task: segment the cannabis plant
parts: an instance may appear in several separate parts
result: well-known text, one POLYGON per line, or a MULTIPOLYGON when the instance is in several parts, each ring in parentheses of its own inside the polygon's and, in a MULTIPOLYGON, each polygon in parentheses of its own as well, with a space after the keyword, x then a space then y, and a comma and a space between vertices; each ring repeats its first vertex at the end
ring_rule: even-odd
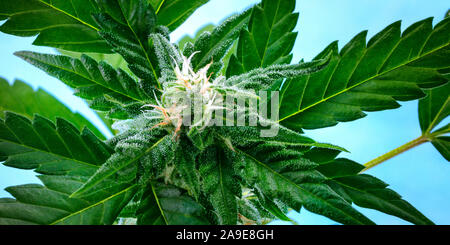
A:
POLYGON ((446 159, 450 159, 449 125, 436 129, 437 125, 449 115, 450 17, 433 26, 431 18, 420 21, 401 31, 400 21, 393 23, 366 42, 366 30, 357 35, 340 50, 334 41, 311 61, 293 61, 291 52, 297 35, 293 30, 298 20, 294 0, 265 0, 243 12, 230 17, 217 26, 207 26, 194 38, 187 37, 178 43, 172 43, 168 35, 208 0, 1 0, 0 7, 1 32, 19 36, 37 36, 33 44, 57 48, 61 55, 19 51, 16 55, 73 88, 75 94, 88 102, 115 135, 108 139, 84 117, 71 111, 44 90, 34 91, 20 80, 11 85, 6 80, 0 80, 0 110, 4 111, 0 123, 0 160, 8 167, 36 170, 43 185, 32 184, 9 187, 5 189, 15 198, 0 198, 0 224, 103 224, 132 223, 141 224, 265 224, 273 219, 290 220, 285 214, 291 210, 305 209, 343 224, 375 224, 355 209, 355 205, 380 211, 416 224, 433 224, 431 221, 378 178, 361 172, 421 143, 431 142, 446 159), (347 150, 329 143, 317 142, 305 135, 303 129, 317 129, 363 118, 367 112, 399 108, 399 102, 419 99, 420 125, 424 134, 418 139, 365 165, 337 156, 347 150))

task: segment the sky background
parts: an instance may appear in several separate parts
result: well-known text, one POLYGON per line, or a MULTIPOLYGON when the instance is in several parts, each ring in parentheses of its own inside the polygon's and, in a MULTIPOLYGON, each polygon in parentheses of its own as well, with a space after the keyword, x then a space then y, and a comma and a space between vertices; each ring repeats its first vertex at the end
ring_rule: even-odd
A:
MULTIPOLYGON (((302 58, 309 61, 333 41, 338 40, 341 48, 354 36, 364 30, 369 30, 369 38, 394 21, 402 20, 402 30, 417 21, 433 16, 436 23, 442 19, 450 4, 448 0, 297 0, 296 11, 301 14, 296 29, 299 33, 293 52, 294 56, 293 62, 297 62, 302 58)), ((450 225, 450 164, 428 143, 413 149, 366 172, 383 180, 435 223, 450 225)), ((394 110, 368 113, 368 117, 352 122, 342 123, 335 127, 309 131, 305 133, 318 141, 336 144, 348 149, 352 153, 341 155, 361 163, 366 162, 420 136, 417 108, 417 101, 403 103, 401 108, 394 110)), ((81 99, 72 95, 72 90, 61 82, 14 56, 13 52, 21 50, 29 50, 48 53, 56 53, 53 49, 33 46, 31 44, 35 38, 22 38, 0 33, 0 75, 11 83, 16 79, 23 80, 36 89, 40 87, 53 95, 73 110, 79 112, 88 118, 106 134, 110 135, 100 120, 81 99)), ((185 34, 193 35, 201 26, 210 23, 217 24, 232 13, 240 12, 258 1, 246 0, 213 0, 196 11, 193 16, 171 35, 172 42, 176 42, 185 34)), ((0 165, 0 197, 11 196, 3 190, 7 186, 39 182, 32 171, 17 170, 0 165)), ((293 212, 289 213, 290 217, 300 224, 336 224, 328 219, 301 209, 301 213, 293 212)), ((378 224, 410 224, 397 218, 372 210, 357 208, 378 224)), ((287 224, 282 222, 272 222, 276 224, 287 224)))

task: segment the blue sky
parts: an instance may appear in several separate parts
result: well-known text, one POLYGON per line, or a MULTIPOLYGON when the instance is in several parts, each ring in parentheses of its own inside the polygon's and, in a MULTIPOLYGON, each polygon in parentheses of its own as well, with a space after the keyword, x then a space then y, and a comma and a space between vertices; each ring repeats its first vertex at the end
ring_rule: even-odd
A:
MULTIPOLYGON (((431 1, 419 0, 297 0, 296 11, 300 12, 300 19, 296 29, 299 35, 293 51, 295 63, 301 59, 310 60, 331 42, 338 39, 341 47, 362 30, 369 30, 369 38, 394 21, 401 20, 403 29, 415 22, 431 16, 435 16, 435 23, 442 19, 450 4, 445 0, 435 0, 431 1)), ((390 184, 392 188, 437 224, 450 224, 450 212, 448 208, 450 204, 450 164, 429 144, 424 144, 382 164, 367 172, 390 184)), ((370 113, 367 117, 353 122, 342 123, 335 127, 311 131, 307 131, 307 135, 319 141, 337 144, 351 151, 351 154, 342 155, 358 162, 364 163, 419 136, 420 132, 417 113, 417 101, 403 103, 398 110, 370 113)), ((56 53, 52 48, 37 47, 30 45, 35 38, 20 38, 0 33, 0 76, 12 82, 15 78, 24 80, 35 88, 40 87, 54 95, 73 110, 78 111, 90 119, 105 133, 106 128, 81 99, 72 95, 72 90, 60 82, 12 55, 13 51, 30 50, 49 53, 56 53)), ((193 35, 203 24, 212 23, 217 24, 232 13, 239 12, 259 1, 245 0, 212 0, 201 8, 185 23, 171 35, 172 41, 176 41, 185 34, 193 35)), ((14 170, 0 165, 0 197, 10 196, 2 189, 8 186, 34 182, 39 182, 32 171, 14 170)), ((291 211, 290 216, 300 224, 335 224, 330 220, 302 210, 300 214, 291 211)), ((371 210, 357 208, 378 224, 409 224, 399 219, 371 210)))

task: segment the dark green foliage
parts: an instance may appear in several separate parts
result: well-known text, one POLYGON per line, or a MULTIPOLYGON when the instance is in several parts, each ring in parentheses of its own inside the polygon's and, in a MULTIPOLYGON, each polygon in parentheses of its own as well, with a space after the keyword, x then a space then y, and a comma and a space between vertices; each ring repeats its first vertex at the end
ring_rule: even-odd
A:
POLYGON ((248 154, 244 153, 243 159, 237 162, 241 164, 238 168, 241 170, 240 174, 252 187, 256 188, 270 198, 279 200, 296 210, 300 210, 302 206, 311 211, 328 217, 343 224, 373 224, 370 220, 354 209, 341 197, 337 194, 329 187, 322 182, 326 179, 316 171, 307 170, 303 172, 293 172, 279 173, 263 162, 248 154))
MULTIPOLYGON (((146 155, 151 154, 153 149, 164 146, 163 142, 165 138, 171 136, 164 136, 164 134, 158 130, 149 131, 148 129, 130 136, 122 140, 115 145, 115 152, 81 188, 71 195, 74 196, 78 196, 102 182, 113 176, 117 181, 127 183, 133 182, 138 177, 137 172, 139 163, 146 155)), ((165 159, 158 159, 162 165, 165 159)), ((156 164, 156 162, 152 162, 152 164, 156 164)))
POLYGON ((0 122, 0 156, 6 158, 4 165, 22 169, 33 169, 37 172, 43 174, 39 176, 44 185, 25 185, 6 188, 16 199, 3 199, 0 203, 0 224, 112 224, 121 209, 132 196, 135 190, 135 186, 118 184, 110 180, 103 185, 99 186, 84 198, 78 199, 69 198, 69 195, 83 184, 111 154, 112 150, 96 137, 89 130, 84 129, 81 133, 68 122, 58 118, 56 125, 47 119, 36 115, 32 122, 22 116, 7 112, 5 116, 5 120, 0 122))
POLYGON ((160 185, 154 186, 152 183, 145 192, 136 215, 137 215, 137 225, 205 225, 210 223, 206 220, 204 216, 206 211, 202 206, 197 203, 183 191, 173 186, 160 185))
POLYGON ((195 43, 187 43, 184 47, 184 56, 190 56, 195 52, 199 52, 199 54, 195 55, 192 60, 193 70, 197 71, 211 62, 211 67, 209 71, 216 77, 218 72, 222 69, 223 63, 222 59, 233 44, 239 33, 248 23, 250 13, 250 9, 240 14, 230 17, 220 25, 216 27, 210 32, 202 32, 199 37, 195 41, 195 43))
POLYGON ((157 80, 158 72, 156 69, 156 64, 150 52, 150 46, 148 42, 148 36, 156 30, 156 16, 152 7, 143 1, 133 0, 128 5, 127 1, 118 1, 116 4, 104 3, 103 7, 106 13, 102 13, 94 15, 95 20, 100 27, 100 34, 108 43, 112 47, 113 51, 120 54, 128 64, 129 69, 138 77, 143 80, 142 82, 146 91, 153 91, 155 86, 160 87, 157 80))
POLYGON ((303 128, 312 129, 336 125, 339 122, 351 121, 365 116, 364 111, 377 111, 396 108, 400 106, 396 101, 406 101, 421 98, 425 95, 423 89, 444 84, 449 80, 439 73, 440 69, 448 68, 450 64, 448 57, 450 44, 449 30, 450 26, 450 19, 443 20, 433 28, 431 18, 412 24, 401 35, 400 22, 395 22, 376 35, 366 44, 366 31, 360 33, 339 52, 336 41, 315 58, 321 59, 331 51, 333 55, 328 66, 318 73, 287 80, 281 90, 280 114, 281 124, 299 130, 303 128))
POLYGON ((20 36, 32 36, 39 34, 33 44, 41 46, 48 46, 68 50, 80 52, 88 52, 111 53, 111 50, 105 41, 97 34, 98 27, 90 15, 99 11, 98 7, 94 0, 84 0, 68 1, 60 0, 56 1, 44 0, 5 0, 0 2, 0 19, 8 19, 0 28, 0 31, 10 34, 20 36))
POLYGON ((144 88, 146 85, 136 81, 126 72, 121 69, 116 70, 106 63, 102 61, 98 64, 94 59, 82 54, 81 59, 77 59, 65 56, 42 54, 23 51, 14 53, 30 63, 45 71, 49 74, 59 79, 71 87, 75 89, 75 95, 90 101, 90 106, 96 110, 109 112, 109 116, 113 118, 125 119, 138 112, 137 108, 141 107, 145 102, 154 100, 153 94, 146 93, 144 88))
MULTIPOLYGON (((0 138, 2 146, 2 156, 10 157, 3 164, 23 169, 37 169, 38 172, 45 173, 54 171, 51 166, 68 164, 69 162, 71 166, 83 164, 93 167, 100 165, 109 157, 112 151, 108 146, 98 139, 95 136, 91 131, 86 128, 81 132, 69 122, 59 118, 56 119, 56 125, 47 119, 37 115, 30 121, 29 119, 14 113, 6 112, 4 119, 0 123, 0 138)), ((60 171, 77 171, 77 168, 61 168, 60 171)))
POLYGON ((89 128, 98 137, 105 140, 105 136, 90 122, 80 114, 72 112, 71 110, 47 92, 41 89, 35 91, 27 84, 19 80, 15 80, 11 86, 5 79, 0 78, 0 117, 3 118, 3 111, 13 111, 21 114, 31 119, 36 114, 43 116, 55 122, 57 117, 61 117, 71 122, 76 128, 81 129, 85 126, 89 128))
POLYGON ((419 119, 424 136, 448 159, 450 155, 449 125, 434 130, 448 115, 449 69, 449 18, 433 27, 430 18, 414 24, 401 33, 400 22, 393 23, 366 43, 366 32, 360 33, 341 50, 333 43, 312 61, 291 64, 292 50, 297 34, 293 30, 297 23, 294 0, 265 0, 240 14, 232 16, 216 27, 208 26, 194 38, 185 38, 179 46, 170 42, 169 34, 208 0, 96 0, 48 1, 44 0, 16 1, 5 0, 0 3, 0 19, 7 19, 0 30, 15 35, 29 36, 38 35, 35 44, 50 46, 75 52, 61 51, 69 56, 43 54, 21 51, 17 55, 73 88, 76 95, 86 100, 114 130, 115 136, 105 142, 97 138, 98 130, 79 114, 75 114, 42 90, 35 91, 21 82, 11 85, 0 79, 0 107, 5 116, 0 118, 0 160, 7 166, 22 169, 34 169, 44 185, 23 185, 5 189, 15 198, 0 198, 0 224, 101 224, 126 223, 136 221, 138 225, 265 224, 273 219, 290 220, 286 215, 289 210, 305 209, 343 224, 375 224, 352 206, 368 207, 420 225, 433 223, 378 178, 360 173, 365 167, 348 159, 336 158, 345 149, 331 144, 317 142, 303 135, 302 129, 314 129, 364 117, 364 112, 398 108, 398 102, 422 98, 419 104, 419 119), (269 120, 263 112, 253 112, 238 103, 222 107, 223 98, 244 99, 247 106, 250 98, 265 102, 264 98, 256 94, 259 90, 280 91, 281 120, 269 120), (213 121, 227 123, 254 117, 260 121, 257 126, 218 126, 205 124, 213 121), (199 103, 201 110, 212 117, 203 116, 192 125, 181 124, 195 114, 191 103, 199 103), (231 110, 233 118, 222 118, 215 109, 231 110), (276 135, 268 138, 260 132, 268 127, 276 130, 276 135), (199 95, 201 99, 184 103, 177 99, 199 95), (187 107, 187 115, 180 113, 187 107), (91 56, 77 52, 89 52, 91 56))
POLYGON ((0 3, 0 20, 7 20, 0 28, 2 32, 18 36, 33 36, 39 34, 33 44, 41 46, 48 46, 71 51, 81 52, 112 53, 111 48, 98 32, 101 28, 91 16, 104 11, 117 19, 115 20, 126 22, 125 19, 130 20, 129 24, 136 26, 140 23, 141 27, 138 34, 145 34, 146 29, 145 24, 148 24, 142 14, 143 11, 137 12, 138 16, 134 16, 134 9, 139 6, 139 10, 143 10, 142 6, 147 5, 149 1, 156 11, 159 25, 167 26, 171 32, 180 25, 199 7, 208 1, 206 0, 133 0, 129 1, 115 0, 73 0, 69 1, 63 0, 5 0, 0 3))
POLYGON ((204 193, 210 201, 218 220, 217 224, 231 225, 236 224, 238 219, 237 212, 237 199, 242 193, 241 188, 236 179, 233 167, 233 159, 231 159, 223 149, 218 147, 216 148, 210 148, 203 152, 199 161, 200 163, 200 174, 203 180, 203 186, 202 186, 204 193))
POLYGON ((175 30, 178 27, 190 16, 194 13, 195 10, 210 0, 148 0, 153 7, 158 17, 158 24, 165 26, 171 31, 175 30))
POLYGON ((340 158, 329 161, 316 161, 321 165, 316 169, 328 178, 327 184, 337 193, 347 200, 350 203, 354 203, 359 206, 374 209, 401 218, 414 224, 423 225, 429 225, 433 223, 399 195, 391 189, 387 188, 388 184, 372 176, 365 174, 359 174, 364 168, 364 166, 347 159, 340 158))
POLYGON ((419 121, 422 132, 431 142, 435 147, 447 161, 450 161, 450 144, 449 137, 443 135, 450 133, 450 123, 440 128, 435 129, 443 120, 449 116, 450 112, 450 99, 449 95, 450 87, 450 83, 447 83, 446 85, 428 90, 425 91, 426 97, 419 101, 419 121))
POLYGON ((211 24, 207 24, 198 30, 192 38, 190 35, 186 35, 181 38, 177 43, 180 49, 184 49, 185 45, 188 43, 195 43, 196 40, 205 32, 211 32, 215 27, 215 25, 211 24))
POLYGON ((247 72, 260 67, 264 68, 274 64, 283 64, 290 63, 292 56, 290 53, 298 33, 292 32, 297 23, 298 17, 298 13, 292 13, 295 8, 295 0, 278 0, 272 1, 268 0, 264 0, 261 4, 253 8, 249 24, 248 30, 244 30, 240 33, 236 55, 232 56, 227 71, 227 77, 247 72))
POLYGON ((450 137, 446 136, 439 136, 441 137, 437 137, 432 140, 432 143, 434 146, 441 154, 447 161, 450 161, 450 137))

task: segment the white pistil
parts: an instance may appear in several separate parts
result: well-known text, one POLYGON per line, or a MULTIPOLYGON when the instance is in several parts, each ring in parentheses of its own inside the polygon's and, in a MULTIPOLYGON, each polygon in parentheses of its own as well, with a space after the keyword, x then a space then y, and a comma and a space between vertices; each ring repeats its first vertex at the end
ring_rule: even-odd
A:
MULTIPOLYGON (((203 116, 202 120, 198 121, 190 127, 195 127, 203 124, 202 130, 209 121, 214 110, 221 109, 227 109, 222 106, 223 101, 219 92, 212 88, 213 83, 210 83, 210 76, 208 76, 208 71, 212 63, 209 64, 202 68, 197 73, 192 69, 191 62, 192 58, 199 52, 195 52, 189 57, 182 56, 183 61, 181 69, 175 60, 175 65, 174 72, 177 80, 166 84, 161 98, 161 102, 156 98, 157 105, 146 105, 143 107, 150 107, 154 108, 143 112, 150 113, 152 119, 154 118, 156 113, 161 118, 162 122, 158 123, 157 126, 173 125, 176 134, 180 129, 183 118, 183 112, 191 106, 188 98, 193 95, 201 95, 202 101, 194 101, 197 103, 203 103, 203 116)), ((221 77, 217 79, 222 79, 221 77)))

